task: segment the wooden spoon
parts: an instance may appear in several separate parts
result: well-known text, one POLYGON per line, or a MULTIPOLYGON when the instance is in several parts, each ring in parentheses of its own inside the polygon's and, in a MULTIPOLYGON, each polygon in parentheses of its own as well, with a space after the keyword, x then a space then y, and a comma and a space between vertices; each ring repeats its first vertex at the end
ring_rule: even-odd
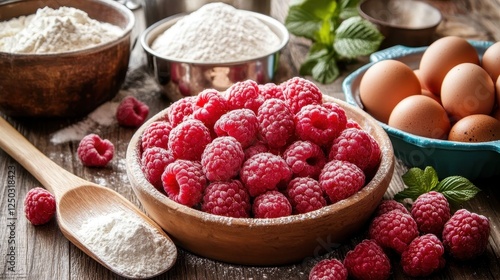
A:
MULTIPOLYGON (((160 227, 133 204, 114 190, 89 182, 67 171, 52 161, 42 153, 4 119, 0 116, 0 147, 17 161, 27 170, 49 191, 55 196, 57 221, 61 230, 65 237, 85 253, 118 275, 130 278, 150 278, 158 275, 170 269, 175 262, 177 255, 176 246, 160 227), (96 218, 117 211, 125 212, 132 217, 134 215, 142 219, 153 228, 157 230, 165 240, 170 256, 162 262, 162 266, 158 271, 148 272, 143 275, 130 275, 115 266, 105 261, 106 257, 101 255, 86 244, 82 242, 82 238, 77 235, 82 224, 89 219, 96 218)), ((151 240, 141 240, 137 243, 147 242, 151 240)), ((151 258, 157 257, 152 254, 151 258)))

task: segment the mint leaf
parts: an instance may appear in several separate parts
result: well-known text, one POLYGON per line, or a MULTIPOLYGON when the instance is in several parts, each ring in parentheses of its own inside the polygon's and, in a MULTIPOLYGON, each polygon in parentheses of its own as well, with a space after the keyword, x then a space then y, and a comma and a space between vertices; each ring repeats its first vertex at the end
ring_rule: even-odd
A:
POLYGON ((428 192, 438 185, 439 181, 437 173, 433 167, 429 166, 423 170, 415 167, 410 169, 404 174, 402 176, 403 181, 407 188, 397 193, 394 198, 396 200, 403 200, 407 198, 414 200, 419 196, 424 193, 428 192))
POLYGON ((358 16, 359 14, 357 8, 359 1, 360 0, 339 0, 339 16, 340 20, 344 20, 351 17, 358 16))
POLYGON ((337 66, 335 59, 335 54, 332 49, 328 49, 328 47, 321 43, 317 43, 312 45, 308 54, 305 62, 303 62, 299 70, 301 75, 310 75, 316 80, 322 83, 330 83, 340 75, 340 72, 337 66))
POLYGON ((466 178, 461 176, 450 176, 445 178, 435 186, 432 190, 442 193, 448 200, 452 204, 458 205, 464 202, 473 198, 481 190, 466 178))
POLYGON ((359 56, 368 55, 376 51, 384 38, 374 25, 358 16, 354 17, 351 17, 343 21, 336 30, 334 48, 338 54, 347 58, 354 58, 359 56))
POLYGON ((306 0, 304 1, 300 1, 292 4, 289 8, 288 14, 285 20, 285 25, 290 33, 316 41, 324 42, 325 36, 324 37, 325 32, 333 33, 332 27, 330 23, 332 18, 335 14, 337 7, 337 1, 310 0, 306 0))

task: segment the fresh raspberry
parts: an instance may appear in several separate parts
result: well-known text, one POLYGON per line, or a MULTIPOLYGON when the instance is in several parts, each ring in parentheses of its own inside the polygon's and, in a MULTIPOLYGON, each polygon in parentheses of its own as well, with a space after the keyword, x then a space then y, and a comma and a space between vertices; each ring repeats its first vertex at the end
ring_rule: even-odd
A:
POLYGON ((362 129, 362 128, 356 121, 352 119, 348 119, 346 124, 346 128, 351 128, 362 129))
POLYGON ((169 106, 167 110, 168 121, 172 124, 172 128, 191 117, 194 111, 195 105, 197 101, 198 96, 188 96, 180 99, 176 101, 169 106))
POLYGON ((399 210, 393 210, 374 218, 369 227, 369 237, 374 240, 381 246, 386 249, 391 249, 400 254, 407 248, 411 241, 419 235, 417 224, 410 214, 406 214, 399 210))
POLYGON ((333 258, 331 259, 326 259, 322 260, 316 264, 314 266, 311 270, 309 274, 309 280, 347 280, 348 276, 348 272, 341 261, 337 259, 333 258))
POLYGON ((444 226, 442 237, 443 243, 447 252, 456 259, 461 260, 468 260, 476 258, 486 250, 488 243, 488 239, 490 232, 490 224, 487 217, 469 211, 465 209, 460 209, 454 213, 444 226))
POLYGON ((347 125, 348 120, 349 120, 344 109, 338 104, 333 102, 329 102, 325 103, 322 103, 322 106, 333 112, 337 114, 338 118, 339 128, 340 126, 341 130, 345 129, 347 125))
POLYGON ((251 207, 249 194, 240 181, 235 180, 224 182, 213 182, 208 185, 205 190, 201 209, 205 212, 217 215, 238 218, 246 218, 250 217, 250 209, 251 207))
POLYGON ((288 216, 292 214, 292 207, 290 203, 284 194, 278 191, 268 191, 259 195, 255 198, 252 206, 252 211, 255 218, 276 218, 281 217, 288 216))
POLYGON ((201 160, 201 155, 207 144, 212 141, 209 129, 199 120, 191 119, 182 122, 171 130, 168 141, 168 148, 172 151, 174 158, 178 159, 195 160, 201 160))
POLYGON ((227 112, 228 108, 226 99, 215 89, 206 89, 199 93, 194 106, 192 117, 201 121, 210 129, 212 129, 217 120, 224 114, 227 112))
POLYGON ((244 159, 244 152, 241 145, 234 137, 228 136, 224 136, 213 139, 215 140, 208 144, 202 154, 201 159, 203 170, 208 180, 213 181, 226 181, 238 175, 240 169, 244 159))
POLYGON ((401 254, 401 265, 405 274, 414 277, 424 277, 428 276, 444 267, 446 262, 444 256, 445 250, 441 240, 433 234, 426 234, 415 238, 412 242, 411 242, 406 250, 401 254))
POLYGON ((323 96, 319 88, 312 82, 308 80, 301 77, 294 77, 280 84, 282 88, 285 99, 291 110, 293 114, 298 113, 302 107, 311 104, 322 104, 322 100, 323 96))
POLYGON ((168 197, 174 201, 187 206, 192 207, 201 202, 203 191, 207 183, 207 179, 203 173, 202 167, 199 162, 186 160, 175 160, 166 167, 161 177, 163 188, 168 197))
POLYGON ((149 148, 154 147, 158 147, 168 149, 168 141, 169 135, 172 129, 171 123, 164 121, 156 121, 151 123, 146 127, 141 136, 141 146, 143 151, 149 148))
POLYGON ((269 190, 277 190, 286 188, 292 176, 291 170, 283 159, 279 156, 267 152, 257 154, 251 157, 244 162, 240 171, 240 178, 245 187, 248 189, 250 195, 254 197, 263 193, 269 190))
POLYGON ((101 139, 98 135, 94 134, 88 134, 81 140, 77 149, 77 153, 83 165, 90 167, 102 167, 107 165, 109 161, 113 158, 114 154, 114 146, 109 140, 105 139, 101 139))
POLYGON ((379 145, 375 138, 369 134, 368 134, 371 144, 371 153, 368 165, 365 169, 368 172, 374 173, 376 170, 381 160, 381 150, 379 145))
POLYGON ((364 186, 365 180, 365 176, 362 170, 355 165, 349 162, 336 160, 326 163, 319 176, 319 182, 321 187, 328 197, 331 203, 334 203, 347 198, 359 191, 364 186))
POLYGON ((257 138, 258 128, 259 124, 258 123, 257 117, 253 111, 249 109, 237 109, 228 112, 221 116, 217 121, 214 126, 214 130, 217 136, 231 136, 238 140, 241 144, 243 148, 248 147, 255 142, 257 138))
POLYGON ((285 96, 284 96, 282 87, 279 86, 274 83, 270 82, 270 83, 263 84, 259 84, 259 93, 264 99, 264 101, 269 99, 276 98, 284 101, 285 100, 285 96))
POLYGON ((321 208, 327 205, 326 201, 324 197, 323 192, 320 186, 318 181, 312 178, 306 177, 298 177, 291 180, 286 190, 286 194, 292 206, 293 212, 295 214, 300 214, 310 212, 321 208))
POLYGON ((259 134, 261 139, 271 148, 279 148, 285 146, 294 134, 295 130, 294 116, 284 101, 277 99, 269 99, 264 102, 258 110, 257 117, 259 124, 259 134))
POLYGON ((226 92, 226 98, 228 102, 229 110, 239 109, 246 108, 251 110, 255 113, 257 113, 258 109, 264 101, 263 97, 259 93, 259 86, 255 81, 251 80, 246 80, 244 81, 237 82, 229 87, 226 92))
POLYGON ((268 152, 270 152, 269 147, 261 141, 258 141, 248 147, 244 150, 245 156, 244 162, 245 161, 254 155, 261 153, 268 152))
POLYGON ((393 210, 398 210, 404 213, 409 214, 410 214, 410 211, 401 203, 395 200, 391 199, 386 199, 388 200, 382 200, 378 206, 375 212, 375 217, 379 216, 393 210))
POLYGON ((317 145, 309 141, 296 141, 289 145, 283 154, 283 157, 287 163, 290 167, 295 176, 302 177, 311 177, 317 179, 322 169, 326 163, 326 157, 321 148, 317 145))
POLYGON ((370 135, 366 131, 352 128, 350 128, 342 131, 340 135, 334 140, 329 153, 328 160, 334 160, 332 159, 347 161, 353 163, 363 170, 366 170, 370 162, 372 151, 372 143, 370 139, 370 135))
POLYGON ((356 245, 354 249, 349 251, 346 255, 343 263, 348 271, 349 276, 355 279, 388 279, 391 272, 391 266, 389 258, 380 246, 374 241, 369 239, 365 239, 360 243, 356 245))
POLYGON ((119 125, 131 127, 136 127, 140 126, 144 122, 147 117, 149 113, 149 107, 145 104, 132 96, 126 96, 120 103, 117 108, 116 113, 116 118, 119 125))
POLYGON ((437 236, 441 236, 443 231, 444 224, 449 220, 451 215, 449 203, 444 195, 438 192, 432 191, 431 192, 425 193, 421 195, 416 199, 411 208, 411 214, 418 226, 418 228, 421 234, 431 233, 437 236))
POLYGON ((346 122, 345 115, 344 118, 340 117, 336 112, 325 107, 319 104, 305 105, 294 117, 296 133, 300 139, 310 141, 320 146, 330 145, 337 136, 344 130, 346 122))
POLYGON ((24 210, 26 218, 34 225, 41 225, 46 223, 50 221, 55 214, 56 210, 56 206, 55 197, 51 193, 44 189, 39 187, 36 187, 29 190, 24 200, 24 210))
POLYGON ((161 179, 161 176, 165 169, 167 165, 174 161, 174 158, 171 151, 158 147, 151 147, 144 151, 141 157, 141 167, 144 174, 146 178, 155 188, 159 190, 163 190, 161 179))

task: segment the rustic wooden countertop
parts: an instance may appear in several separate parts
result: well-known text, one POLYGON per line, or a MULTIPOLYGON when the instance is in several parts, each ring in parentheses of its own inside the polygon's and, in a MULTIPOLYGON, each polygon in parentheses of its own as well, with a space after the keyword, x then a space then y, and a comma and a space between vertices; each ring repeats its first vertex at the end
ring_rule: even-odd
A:
MULTIPOLYGON (((33 226, 24 218, 22 201, 28 190, 41 185, 16 162, 4 152, 0 150, 0 177, 2 189, 0 198, 0 279, 121 279, 83 253, 63 236, 54 220, 43 226, 33 226), (14 246, 14 251, 8 248, 14 246)), ((9 117, 2 115, 46 155, 64 168, 83 178, 114 189, 140 207, 139 202, 130 188, 125 168, 125 151, 134 129, 120 127, 116 124, 102 125, 85 119, 73 120, 34 120, 9 117), (53 142, 55 135, 65 135, 69 137, 74 127, 87 128, 114 142, 116 150, 115 157, 107 168, 97 169, 83 167, 76 156, 77 141, 53 142), (67 134, 61 132, 65 127, 67 134)), ((500 176, 473 182, 483 190, 463 207, 489 217, 491 224, 490 242, 485 254, 474 261, 463 263, 449 260, 444 270, 430 279, 499 279, 500 272, 500 176)), ((306 279, 315 261, 308 260, 298 264, 279 267, 250 267, 223 263, 196 256, 179 248, 178 259, 173 268, 156 279, 306 279)), ((435 0, 430 2, 442 10, 444 20, 437 30, 437 36, 456 35, 469 39, 500 41, 500 0, 435 0)), ((143 99, 150 107, 150 116, 169 105, 169 101, 158 91, 151 79, 138 81, 134 79, 144 74, 145 57, 141 47, 138 43, 133 51, 130 63, 130 70, 123 91, 138 90, 143 99)), ((308 42, 293 36, 281 57, 281 65, 276 82, 298 75, 298 68, 308 50, 308 42)), ((318 85, 325 94, 344 99, 341 87, 343 79, 351 72, 365 63, 363 58, 357 63, 344 70, 341 78, 328 85, 318 85)), ((341 259, 344 255, 365 237, 366 232, 361 232, 327 255, 341 259)), ((403 188, 401 176, 407 169, 398 161, 387 197, 403 188)), ((288 0, 273 0, 271 12, 274 17, 283 21, 288 10, 288 0)), ((141 9, 134 11, 137 17, 136 36, 145 28, 144 17, 141 9)), ((411 279, 403 274, 395 259, 391 279, 411 279)))

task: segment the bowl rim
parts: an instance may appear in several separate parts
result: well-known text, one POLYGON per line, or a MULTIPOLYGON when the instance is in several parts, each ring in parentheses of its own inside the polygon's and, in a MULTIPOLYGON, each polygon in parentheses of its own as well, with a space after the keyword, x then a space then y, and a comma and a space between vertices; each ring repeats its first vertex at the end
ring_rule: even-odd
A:
POLYGON ((220 63, 216 62, 205 62, 193 60, 176 58, 162 55, 152 49, 150 45, 155 39, 183 17, 190 14, 188 13, 179 13, 165 18, 153 24, 144 30, 141 34, 139 40, 144 50, 149 54, 162 59, 176 63, 182 63, 205 66, 211 66, 215 65, 220 66, 227 66, 243 64, 252 61, 258 60, 272 55, 280 51, 288 44, 290 37, 288 29, 279 21, 272 17, 256 12, 238 9, 238 11, 252 16, 256 18, 268 26, 272 26, 278 29, 281 34, 277 34, 274 30, 270 30, 280 38, 281 42, 274 50, 252 58, 241 60, 229 61, 220 63), (153 38, 149 37, 156 36, 153 38), (153 35, 152 33, 157 33, 153 35))

